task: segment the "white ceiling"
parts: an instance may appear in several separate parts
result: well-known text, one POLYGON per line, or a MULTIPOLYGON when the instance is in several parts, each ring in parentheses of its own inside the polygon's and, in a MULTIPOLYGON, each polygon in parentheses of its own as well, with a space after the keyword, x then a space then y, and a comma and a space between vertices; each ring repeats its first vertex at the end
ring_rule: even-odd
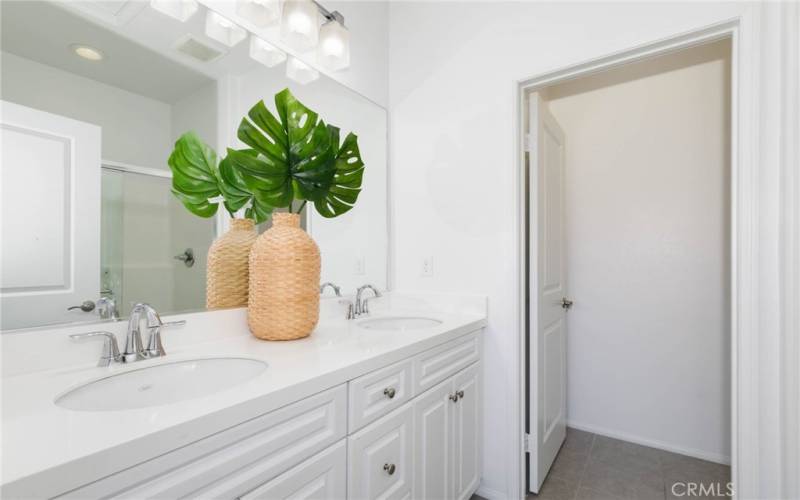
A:
MULTIPOLYGON (((120 20, 127 26, 103 27, 75 13, 48 2, 40 1, 3 1, 0 5, 2 16, 0 47, 4 51, 164 102, 172 103, 213 80, 207 71, 201 72, 177 61, 174 56, 166 56, 174 41, 187 32, 185 27, 149 9, 145 3, 120 1, 110 2, 93 2, 98 17, 97 22, 120 20), (126 37, 116 32, 124 29, 137 31, 136 26, 162 40, 161 48, 146 47, 134 41, 135 37, 126 37), (93 62, 77 57, 69 46, 73 44, 84 44, 101 50, 106 55, 102 61, 93 62)), ((72 3, 72 9, 81 6, 72 3)))

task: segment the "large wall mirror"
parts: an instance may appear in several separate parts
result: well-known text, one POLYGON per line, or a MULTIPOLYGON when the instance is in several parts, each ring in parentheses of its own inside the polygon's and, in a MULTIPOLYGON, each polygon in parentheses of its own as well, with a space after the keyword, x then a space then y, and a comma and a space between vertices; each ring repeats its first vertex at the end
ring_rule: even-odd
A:
POLYGON ((183 23, 154 10, 148 2, 73 2, 20 1, 2 3, 1 75, 0 80, 2 151, 2 260, 0 270, 0 309, 3 331, 63 323, 98 321, 108 314, 101 298, 113 298, 123 319, 135 302, 148 302, 163 314, 203 310, 205 306, 206 256, 212 241, 227 228, 227 214, 205 219, 191 215, 171 193, 171 173, 166 161, 178 136, 191 129, 218 151, 240 146, 235 132, 246 111, 261 98, 274 110, 273 95, 285 88, 331 123, 357 134, 365 167, 362 191, 354 209, 339 217, 326 220, 312 210, 304 211, 303 225, 321 248, 323 281, 333 281, 347 293, 367 282, 383 289, 387 288, 387 114, 384 108, 324 75, 305 85, 287 78, 285 65, 267 68, 250 57, 247 39, 230 48, 206 36, 203 11, 183 23))

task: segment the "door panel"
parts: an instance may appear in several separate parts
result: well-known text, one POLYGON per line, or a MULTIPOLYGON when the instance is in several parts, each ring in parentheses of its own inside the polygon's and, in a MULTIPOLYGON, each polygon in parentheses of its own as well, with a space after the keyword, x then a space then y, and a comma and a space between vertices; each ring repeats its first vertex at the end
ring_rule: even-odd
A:
POLYGON ((480 375, 479 364, 475 364, 454 377, 454 389, 458 397, 453 428, 454 432, 454 465, 455 495, 452 497, 461 500, 469 499, 477 489, 480 478, 481 467, 479 449, 482 428, 481 415, 480 375))
POLYGON ((68 307, 99 298, 100 266, 100 193, 101 129, 97 126, 0 100, 0 139, 2 143, 2 164, 0 168, 2 179, 2 259, 0 277, 0 305, 3 311, 1 329, 11 329, 44 324, 65 322, 85 318, 90 314, 79 310, 67 311, 68 307), (35 261, 37 266, 24 265, 35 261))
POLYGON ((565 309, 561 307, 561 301, 566 295, 565 285, 566 281, 564 231, 564 134, 538 94, 532 93, 529 100, 531 149, 528 158, 530 183, 528 187, 530 200, 528 221, 530 226, 529 257, 529 355, 530 359, 528 429, 530 435, 529 474, 529 490, 538 492, 566 435, 566 326, 565 309))
POLYGON ((414 498, 434 500, 452 498, 454 464, 453 463, 453 425, 456 406, 451 397, 454 393, 453 380, 447 380, 415 399, 414 404, 415 452, 415 481, 414 498))

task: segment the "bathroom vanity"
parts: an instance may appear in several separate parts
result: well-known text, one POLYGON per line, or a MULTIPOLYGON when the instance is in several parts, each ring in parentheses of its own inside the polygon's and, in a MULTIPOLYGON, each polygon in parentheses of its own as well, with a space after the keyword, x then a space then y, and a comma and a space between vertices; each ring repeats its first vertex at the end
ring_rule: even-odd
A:
MULTIPOLYGON (((481 463, 481 332, 485 324, 485 306, 481 298, 446 304, 387 294, 370 316, 346 321, 334 299, 323 304, 323 319, 312 337, 295 342, 263 342, 247 332, 244 309, 178 315, 187 325, 165 332, 166 357, 104 368, 95 366, 101 345, 69 342, 66 335, 86 329, 75 325, 36 333, 4 334, 3 425, 3 497, 87 498, 357 498, 469 498, 479 486, 481 463), (242 361, 248 379, 224 388, 213 388, 215 368, 221 380, 242 369, 236 361, 242 361), (15 361, 9 350, 28 353, 15 361), (188 397, 181 392, 181 383, 195 395, 188 397), (204 383, 214 392, 203 394, 204 383), (31 356, 32 342, 40 348, 31 356), (171 393, 177 401, 165 403, 171 393)), ((122 336, 122 322, 110 324, 122 336)))

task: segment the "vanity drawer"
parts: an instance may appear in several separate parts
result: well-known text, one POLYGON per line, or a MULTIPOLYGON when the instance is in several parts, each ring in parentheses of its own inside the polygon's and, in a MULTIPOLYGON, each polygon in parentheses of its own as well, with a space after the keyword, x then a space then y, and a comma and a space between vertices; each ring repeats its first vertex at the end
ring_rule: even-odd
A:
POLYGON ((371 424, 348 438, 348 498, 354 500, 370 500, 379 498, 389 500, 410 499, 412 494, 413 462, 413 406, 409 403, 371 424))
POLYGON ((234 498, 254 489, 346 436, 346 385, 341 385, 271 412, 90 484, 67 494, 62 498, 180 498, 184 497, 223 498, 234 498))
POLYGON ((294 500, 313 499, 345 499, 347 489, 347 453, 346 440, 341 441, 251 492, 241 496, 241 500, 281 500, 290 498, 294 500))
POLYGON ((352 433, 401 406, 412 397, 412 362, 410 359, 372 372, 349 382, 349 433, 352 433))
POLYGON ((435 385, 478 360, 480 356, 480 337, 478 331, 436 347, 418 355, 414 359, 414 374, 415 394, 419 394, 435 385))

